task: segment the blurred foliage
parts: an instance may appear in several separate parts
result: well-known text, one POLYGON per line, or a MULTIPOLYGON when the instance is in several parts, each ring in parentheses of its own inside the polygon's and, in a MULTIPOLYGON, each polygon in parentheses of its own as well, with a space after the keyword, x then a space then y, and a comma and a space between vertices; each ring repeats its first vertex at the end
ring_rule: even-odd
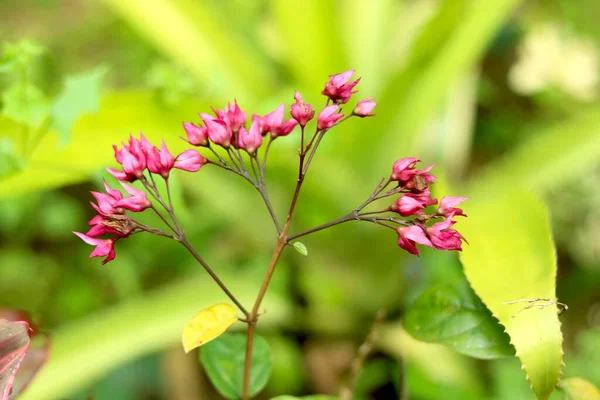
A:
MULTIPOLYGON (((557 295, 570 309, 561 315, 565 357, 564 377, 580 377, 600 386, 600 373, 589 366, 600 363, 600 253, 598 246, 600 180, 600 103, 595 96, 583 99, 567 89, 598 79, 600 68, 592 68, 600 46, 599 8, 595 0, 485 0, 382 0, 377 2, 320 0, 288 1, 201 0, 113 1, 0 0, 0 36, 4 44, 0 75, 0 306, 28 310, 54 338, 51 361, 23 398, 162 399, 174 392, 173 368, 162 355, 180 340, 182 327, 199 309, 226 299, 183 250, 158 237, 139 235, 118 245, 118 259, 107 267, 87 258, 89 250, 72 235, 91 217, 89 190, 97 188, 106 175, 101 169, 114 164, 112 145, 141 130, 154 143, 164 137, 173 152, 185 149, 181 121, 197 121, 196 114, 235 98, 246 112, 265 113, 281 102, 291 103, 294 88, 315 106, 324 103, 318 94, 328 75, 353 67, 362 78, 357 96, 377 96, 377 118, 350 122, 325 140, 302 193, 293 231, 340 217, 365 198, 396 157, 415 155, 438 164, 439 193, 471 195, 474 209, 487 209, 485 220, 470 212, 468 221, 482 226, 465 234, 475 247, 480 238, 505 238, 502 229, 527 239, 537 224, 527 198, 506 196, 518 187, 538 193, 549 206, 558 256, 557 295), (579 40, 593 44, 572 57, 548 58, 548 45, 536 46, 531 34, 546 25, 555 26, 560 45, 579 40), (517 65, 551 67, 552 83, 527 94, 508 77, 517 65)), ((358 398, 396 398, 403 389, 414 399, 532 399, 533 394, 515 358, 489 361, 473 360, 439 344, 416 342, 399 323, 410 306, 434 286, 466 281, 460 264, 453 254, 425 251, 420 258, 409 257, 395 247, 396 238, 367 226, 350 223, 303 239, 309 257, 287 250, 268 295, 260 328, 273 350, 273 374, 263 398, 283 394, 335 393, 377 310, 385 308, 391 316, 359 382, 358 398)), ((276 236, 265 209, 252 189, 222 171, 204 170, 201 176, 175 175, 177 208, 190 239, 247 302, 255 296, 276 236)), ((267 173, 274 206, 283 213, 294 185, 296 141, 291 137, 275 143, 267 173)), ((481 284, 506 284, 502 291, 517 292, 523 271, 533 272, 528 256, 515 249, 477 284, 469 276, 481 266, 475 256, 466 274, 486 306, 494 313, 500 302, 486 300, 481 284)), ((189 384, 219 399, 204 375, 194 370, 189 384)))

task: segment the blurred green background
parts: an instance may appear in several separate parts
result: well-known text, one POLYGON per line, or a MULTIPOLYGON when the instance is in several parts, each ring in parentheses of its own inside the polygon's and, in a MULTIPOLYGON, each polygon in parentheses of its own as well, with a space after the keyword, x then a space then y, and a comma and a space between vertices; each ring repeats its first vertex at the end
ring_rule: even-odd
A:
MULTIPOLYGON (((398 157, 416 156, 435 164, 442 194, 478 194, 493 202, 493 195, 519 186, 538 192, 549 206, 558 255, 557 297, 570 308, 561 316, 567 376, 582 376, 600 386, 600 339, 600 29, 600 3, 593 0, 379 0, 375 1, 115 0, 0 0, 0 41, 21 57, 22 66, 0 68, 0 307, 26 310, 54 338, 51 364, 31 389, 30 398, 171 399, 218 398, 197 363, 197 354, 183 355, 179 341, 183 324, 200 308, 226 299, 183 249, 162 238, 142 235, 117 243, 117 259, 104 267, 71 232, 83 230, 92 214, 89 191, 99 188, 106 166, 114 165, 111 146, 142 130, 154 143, 164 137, 173 151, 185 149, 181 120, 198 122, 197 114, 235 99, 247 113, 266 113, 283 101, 289 106, 296 88, 316 108, 325 102, 319 94, 329 74, 354 68, 362 78, 356 98, 376 96, 378 117, 347 122, 324 141, 302 193, 293 232, 342 216, 362 201, 398 157)), ((286 251, 267 298, 259 329, 273 350, 274 373, 262 398, 280 394, 335 393, 358 346, 366 334, 377 310, 384 308, 392 315, 386 328, 395 339, 382 344, 365 368, 358 390, 363 398, 392 398, 403 370, 410 399, 529 399, 533 397, 517 359, 486 361, 470 359, 442 346, 416 342, 397 325, 408 305, 429 286, 463 276, 456 255, 424 251, 420 258, 410 257, 397 247, 395 237, 372 226, 346 224, 304 239, 310 257, 286 251)), ((208 167, 197 174, 176 174, 175 202, 189 237, 208 261, 248 304, 254 298, 274 244, 275 233, 259 196, 239 178, 208 167)), ((276 141, 267 173, 274 204, 282 218, 295 183, 297 136, 276 141)))

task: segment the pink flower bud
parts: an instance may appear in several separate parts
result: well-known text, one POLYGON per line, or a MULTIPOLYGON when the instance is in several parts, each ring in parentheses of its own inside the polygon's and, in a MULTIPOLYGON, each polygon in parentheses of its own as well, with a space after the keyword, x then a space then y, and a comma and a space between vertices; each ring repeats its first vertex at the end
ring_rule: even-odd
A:
POLYGON ((174 158, 167 148, 165 143, 163 139, 162 143, 161 150, 159 150, 155 147, 153 148, 151 153, 148 158, 148 168, 152 173, 160 175, 165 179, 167 179, 169 175, 170 171, 174 165, 174 158))
POLYGON ((431 199, 429 189, 426 189, 423 193, 415 194, 411 193, 403 195, 390 207, 391 210, 397 212, 401 215, 406 217, 413 215, 418 215, 422 214, 421 210, 425 209, 427 206, 438 203, 436 199, 431 199))
POLYGON ((461 208, 456 208, 456 206, 464 201, 470 199, 467 197, 455 197, 447 196, 442 198, 440 202, 440 206, 436 212, 436 214, 446 216, 450 214, 457 216, 466 216, 461 208))
POLYGON ((186 132, 187 136, 187 142, 195 146, 208 146, 209 143, 208 139, 208 135, 207 128, 202 126, 198 126, 192 123, 183 122, 183 127, 186 132))
POLYGON ((273 139, 280 136, 286 136, 290 134, 296 126, 299 123, 294 119, 290 119, 286 121, 285 121, 271 130, 271 136, 273 139))
POLYGON ((204 122, 206 126, 208 135, 212 142, 225 148, 229 148, 233 134, 233 133, 226 123, 220 119, 205 119, 204 122))
POLYGON ((365 99, 358 102, 353 112, 354 115, 364 118, 365 117, 373 116, 376 114, 371 114, 371 113, 377 104, 377 103, 372 101, 374 97, 370 97, 365 99))
POLYGON ((390 179, 394 181, 398 181, 399 185, 411 190, 418 192, 425 190, 435 179, 435 176, 427 173, 435 166, 431 165, 421 170, 416 170, 414 169, 416 162, 421 161, 416 158, 412 157, 410 158, 403 158, 396 161, 393 166, 393 170, 390 179))
POLYGON ((101 214, 106 215, 121 214, 123 211, 117 206, 118 201, 122 199, 122 195, 119 191, 119 197, 115 196, 98 192, 92 191, 91 193, 96 200, 98 205, 92 203, 93 208, 101 214))
POLYGON ((134 212, 140 212, 152 206, 152 205, 148 198, 146 193, 121 182, 121 184, 126 191, 129 195, 131 196, 120 200, 116 203, 116 206, 134 212))
POLYGON ((258 120, 252 121, 252 123, 248 132, 244 127, 240 128, 238 135, 238 142, 239 148, 243 149, 249 154, 253 155, 260 146, 261 146, 263 138, 260 132, 259 124, 260 125, 258 120))
POLYGON ((322 92, 322 94, 328 97, 332 101, 337 104, 344 104, 348 102, 351 97, 356 91, 351 90, 357 85, 360 80, 360 78, 351 82, 347 82, 351 78, 355 71, 353 70, 349 70, 338 74, 331 75, 322 92))
POLYGON ((271 132, 283 123, 285 106, 282 104, 273 111, 269 113, 262 117, 257 116, 252 118, 254 120, 258 120, 261 134, 264 135, 271 132))
POLYGON ((308 122, 314 117, 314 110, 311 105, 304 102, 299 92, 297 90, 294 95, 295 103, 290 106, 290 112, 292 116, 298 123, 301 127, 305 127, 308 122))
POLYGON ((331 128, 336 122, 345 115, 336 112, 339 110, 339 106, 336 104, 326 107, 320 112, 318 116, 317 129, 322 130, 331 128))
POLYGON ((133 180, 141 178, 146 167, 146 156, 142 155, 141 157, 139 153, 133 154, 128 147, 124 146, 123 147, 120 152, 121 164, 123 168, 123 172, 127 175, 127 180, 133 180))
POLYGON ((199 170, 208 161, 195 150, 191 149, 185 151, 178 155, 175 160, 174 167, 178 169, 190 172, 195 172, 199 170))
POLYGON ((432 243, 426 236, 422 226, 418 225, 413 225, 406 227, 402 227, 396 228, 399 236, 398 241, 398 245, 402 248, 406 250, 410 253, 418 256, 419 252, 415 245, 415 243, 430 247, 433 247, 432 243))
POLYGON ((115 255, 114 244, 117 239, 113 238, 109 239, 99 239, 91 237, 79 232, 72 232, 76 235, 82 239, 86 243, 95 246, 95 248, 90 255, 90 258, 95 257, 106 257, 102 264, 105 264, 114 259, 116 254, 115 255))
POLYGON ((460 233, 453 229, 449 229, 456 222, 451 220, 454 215, 450 213, 445 220, 434 224, 430 227, 426 228, 427 235, 434 247, 441 250, 455 250, 462 251, 462 241, 467 241, 460 233))
POLYGON ((246 122, 247 118, 247 114, 241 110, 239 106, 235 100, 233 104, 229 103, 225 114, 225 120, 228 124, 230 128, 233 132, 238 132, 240 128, 244 126, 246 122))

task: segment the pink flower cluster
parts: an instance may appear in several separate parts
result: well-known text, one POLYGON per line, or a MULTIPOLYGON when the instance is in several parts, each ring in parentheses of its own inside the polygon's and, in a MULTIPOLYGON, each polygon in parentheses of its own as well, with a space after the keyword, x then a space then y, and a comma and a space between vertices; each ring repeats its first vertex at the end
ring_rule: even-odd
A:
POLYGON ((389 209, 405 217, 416 216, 412 225, 396 228, 399 236, 398 245, 412 254, 418 255, 419 251, 414 244, 418 244, 441 250, 462 250, 462 242, 467 240, 457 231, 451 228, 456 222, 452 220, 456 216, 466 216, 461 209, 455 206, 468 199, 467 197, 443 197, 437 210, 431 215, 427 215, 423 212, 427 207, 438 203, 437 199, 431 198, 429 185, 435 181, 435 176, 428 173, 433 169, 433 164, 421 170, 416 170, 414 165, 421 160, 414 158, 401 158, 394 163, 390 180, 398 182, 399 192, 403 193, 389 209), (443 221, 427 226, 424 222, 437 217, 445 217, 443 221))
POLYGON ((127 184, 120 182, 124 189, 130 196, 125 198, 120 191, 112 188, 104 181, 106 193, 91 192, 98 204, 91 202, 92 207, 99 213, 88 222, 91 227, 87 233, 73 232, 85 242, 96 247, 89 257, 106 257, 103 263, 107 263, 115 258, 115 254, 114 245, 117 240, 130 236, 136 230, 136 224, 124 211, 140 212, 152 206, 152 205, 145 192, 138 190, 127 184), (109 236, 109 238, 100 238, 104 236, 109 236))

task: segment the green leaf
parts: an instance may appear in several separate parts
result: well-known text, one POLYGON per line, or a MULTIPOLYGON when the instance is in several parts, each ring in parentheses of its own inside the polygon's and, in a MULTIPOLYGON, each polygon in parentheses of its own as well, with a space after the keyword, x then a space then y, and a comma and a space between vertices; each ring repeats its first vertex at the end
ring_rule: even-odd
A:
POLYGON ((41 90, 33 84, 28 82, 17 82, 4 91, 1 96, 2 104, 3 102, 2 115, 3 115, 15 121, 26 125, 35 128, 39 126, 49 113, 49 101, 41 90))
MULTIPOLYGON (((244 368, 246 341, 246 335, 225 333, 218 338, 203 346, 200 353, 200 359, 211 381, 220 394, 229 399, 241 399, 242 395, 244 368)), ((264 338, 256 335, 254 339, 251 365, 250 396, 252 397, 259 393, 267 383, 271 372, 271 359, 269 346, 264 338)))
POLYGON ((435 285, 420 295, 410 307, 404 319, 405 329, 415 338, 425 342, 445 344, 459 352, 476 358, 491 359, 510 356, 514 355, 514 349, 510 346, 509 338, 497 321, 472 291, 466 282, 459 281, 453 284, 441 284, 435 285))
POLYGON ((295 242, 294 241, 293 246, 297 252, 305 256, 308 256, 308 251, 305 245, 301 242, 295 242))
POLYGON ((15 152, 13 144, 11 140, 7 138, 0 138, 0 180, 16 173, 22 169, 24 165, 24 160, 15 152))
POLYGON ((558 382, 562 360, 562 338, 557 306, 553 305, 526 308, 530 303, 505 304, 521 300, 549 299, 555 301, 556 256, 551 234, 546 207, 538 198, 529 192, 517 191, 506 191, 504 196, 497 196, 493 201, 474 198, 464 206, 469 217, 461 220, 455 227, 469 240, 469 245, 465 246, 461 256, 465 274, 476 294, 504 327, 508 334, 536 395, 539 400, 548 399, 558 382))
POLYGON ((600 400, 600 390, 591 383, 584 379, 577 377, 567 379, 563 380, 558 384, 558 388, 564 392, 564 400, 600 400))
POLYGON ((269 400, 339 400, 339 397, 327 395, 312 395, 301 397, 297 397, 289 395, 281 395, 272 398, 269 400))
POLYGON ((72 129, 76 121, 85 113, 92 113, 97 112, 99 107, 100 87, 102 79, 107 71, 105 67, 99 67, 95 69, 78 75, 70 76, 66 78, 64 89, 57 98, 52 106, 51 113, 52 121, 50 126, 58 132, 60 139, 60 145, 64 146, 70 141, 72 129))
MULTIPOLYGON (((109 372, 142 356, 178 345, 181 340, 181 329, 193 313, 200 307, 207 307, 217 299, 227 299, 219 288, 209 277, 191 277, 135 297, 52 331, 52 342, 51 357, 19 399, 26 400, 49 400, 74 397, 74 393, 85 388, 109 372)), ((266 328, 288 323, 292 308, 287 300, 275 291, 267 295, 265 307, 269 310, 269 317, 261 321, 261 327, 266 328)), ((224 273, 221 278, 231 283, 230 289, 236 293, 241 293, 240 302, 252 302, 261 282, 224 273)))

